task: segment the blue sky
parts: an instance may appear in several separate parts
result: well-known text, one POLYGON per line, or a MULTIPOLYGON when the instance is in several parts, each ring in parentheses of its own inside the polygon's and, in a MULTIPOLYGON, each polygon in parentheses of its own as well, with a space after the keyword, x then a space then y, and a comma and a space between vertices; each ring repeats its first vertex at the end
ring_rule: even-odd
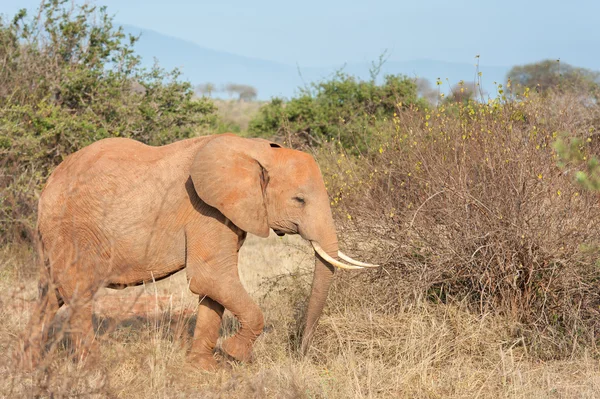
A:
MULTIPOLYGON (((204 47, 257 58, 304 66, 321 66, 374 60, 387 48, 391 60, 433 59, 454 62, 473 62, 475 54, 480 54, 483 65, 513 65, 548 58, 559 58, 574 65, 600 69, 600 1, 588 0, 504 0, 500 1, 444 0, 413 1, 375 0, 368 1, 308 0, 290 2, 281 0, 190 1, 178 0, 96 0, 97 4, 107 5, 110 13, 115 14, 118 22, 137 26, 191 41, 204 47)), ((0 13, 11 16, 20 8, 36 9, 40 0, 0 0, 0 13)))

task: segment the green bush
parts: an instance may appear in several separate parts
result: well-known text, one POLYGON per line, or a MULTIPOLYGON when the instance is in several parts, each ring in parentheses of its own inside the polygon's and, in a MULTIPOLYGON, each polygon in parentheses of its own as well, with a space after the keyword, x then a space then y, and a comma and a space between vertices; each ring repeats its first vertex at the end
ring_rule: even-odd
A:
POLYGON ((43 3, 36 19, 28 21, 26 10, 21 10, 10 23, 0 22, 0 174, 0 238, 10 240, 17 236, 28 238, 34 222, 36 198, 49 173, 67 156, 82 147, 100 139, 111 137, 130 137, 152 145, 159 145, 198 134, 196 129, 215 124, 214 104, 208 99, 193 99, 193 91, 189 83, 180 82, 178 70, 168 72, 156 66, 148 70, 141 67, 139 58, 133 50, 137 38, 125 35, 120 28, 115 28, 104 7, 99 9, 87 4, 73 8, 66 0, 55 0, 43 3))
POLYGON ((368 148, 372 137, 379 124, 407 107, 424 108, 428 105, 426 101, 418 98, 416 81, 401 75, 386 75, 382 84, 377 84, 374 80, 363 81, 339 71, 332 79, 313 84, 306 88, 301 89, 299 95, 287 102, 277 98, 262 107, 257 117, 252 120, 249 129, 252 134, 263 136, 271 136, 289 133, 309 144, 321 144, 326 141, 338 140, 347 148, 355 148, 361 150, 368 148))
POLYGON ((590 155, 586 152, 586 144, 593 141, 592 137, 588 137, 585 144, 580 137, 571 137, 564 135, 557 139, 553 146, 559 158, 559 164, 567 173, 575 171, 574 176, 578 184, 591 191, 600 191, 600 162, 596 156, 590 155))

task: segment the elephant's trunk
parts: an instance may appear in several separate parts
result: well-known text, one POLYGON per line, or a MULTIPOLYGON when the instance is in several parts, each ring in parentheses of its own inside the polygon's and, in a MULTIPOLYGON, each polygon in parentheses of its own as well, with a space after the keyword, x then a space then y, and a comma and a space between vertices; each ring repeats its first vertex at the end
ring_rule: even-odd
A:
MULTIPOLYGON (((319 319, 323 310, 334 274, 334 267, 330 264, 325 262, 319 254, 315 252, 315 268, 311 292, 304 320, 304 330, 302 336, 301 348, 300 349, 302 354, 306 354, 319 319)), ((338 245, 336 239, 329 244, 320 246, 332 257, 336 259, 338 252, 338 245)))

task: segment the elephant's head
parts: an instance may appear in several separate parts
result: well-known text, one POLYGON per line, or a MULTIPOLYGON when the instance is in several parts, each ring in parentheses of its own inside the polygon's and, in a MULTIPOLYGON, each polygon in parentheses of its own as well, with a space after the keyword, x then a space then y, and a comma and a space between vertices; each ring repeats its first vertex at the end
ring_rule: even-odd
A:
POLYGON ((305 353, 324 306, 333 275, 334 267, 351 269, 376 266, 356 261, 339 252, 336 232, 330 206, 330 201, 318 166, 313 157, 306 153, 281 147, 274 143, 260 139, 246 139, 231 135, 221 135, 211 140, 196 155, 190 173, 196 191, 203 201, 219 210, 240 229, 262 237, 268 237, 270 228, 279 235, 288 234, 299 234, 313 245, 316 253, 316 262, 311 294, 306 312, 301 350, 305 353), (339 257, 351 265, 340 262, 339 257))

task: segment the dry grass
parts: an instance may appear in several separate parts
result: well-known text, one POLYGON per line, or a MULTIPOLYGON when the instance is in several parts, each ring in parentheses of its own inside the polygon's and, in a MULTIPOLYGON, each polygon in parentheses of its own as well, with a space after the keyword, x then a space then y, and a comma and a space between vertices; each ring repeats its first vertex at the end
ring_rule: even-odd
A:
POLYGON ((231 126, 238 126, 240 129, 240 133, 247 132, 250 122, 256 115, 260 107, 264 104, 263 102, 253 101, 223 100, 215 99, 214 103, 217 108, 217 114, 224 125, 231 126))
POLYGON ((534 96, 527 93, 512 103, 497 99, 487 104, 472 102, 418 112, 400 112, 381 129, 380 145, 359 158, 343 153, 333 142, 320 149, 319 157, 338 220, 353 236, 349 243, 356 250, 387 266, 387 273, 382 272, 356 286, 381 297, 391 310, 401 304, 400 297, 417 303, 422 300, 465 306, 475 314, 500 314, 518 324, 513 337, 524 335, 528 346, 540 359, 570 358, 575 351, 598 351, 597 345, 600 328, 600 234, 600 205, 597 194, 574 183, 575 165, 561 170, 552 144, 562 132, 581 139, 583 156, 597 155, 600 107, 585 105, 578 96, 534 96))
MULTIPOLYGON (((338 278, 312 348, 307 358, 299 358, 288 343, 295 324, 295 315, 307 294, 312 256, 305 243, 297 237, 259 239, 250 236, 241 253, 240 273, 246 287, 261 304, 266 314, 267 328, 255 347, 255 361, 251 364, 236 364, 216 373, 200 372, 186 363, 185 356, 196 298, 187 290, 185 276, 181 273, 159 283, 118 291, 106 290, 99 294, 96 305, 96 322, 101 343, 101 357, 79 365, 67 359, 65 344, 61 344, 44 366, 30 374, 17 371, 10 355, 27 320, 31 302, 36 296, 35 281, 29 272, 31 256, 27 250, 3 249, 0 256, 0 397, 69 397, 74 396, 140 398, 152 397, 327 398, 392 397, 421 398, 592 398, 600 395, 600 364, 585 353, 568 360, 542 362, 532 357, 522 340, 513 338, 512 325, 503 318, 489 315, 475 316, 459 306, 420 302, 401 305, 392 315, 384 309, 378 298, 370 296, 357 301, 364 293, 353 289, 347 278, 338 278), (145 305, 138 306, 136 316, 126 309, 132 298, 145 305)), ((227 315, 222 332, 228 334, 236 323, 227 315)))

